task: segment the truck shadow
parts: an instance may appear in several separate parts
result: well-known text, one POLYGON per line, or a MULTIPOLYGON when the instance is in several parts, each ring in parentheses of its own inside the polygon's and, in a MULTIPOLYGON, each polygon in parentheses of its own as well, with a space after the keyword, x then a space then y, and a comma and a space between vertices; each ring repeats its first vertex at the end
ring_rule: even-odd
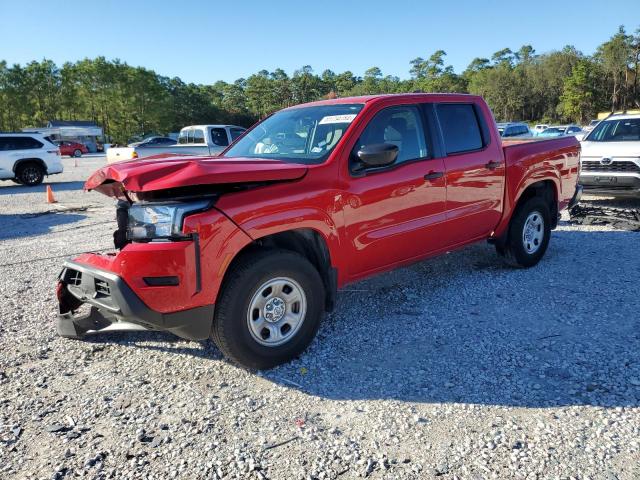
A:
POLYGON ((84 220, 88 216, 80 214, 53 212, 53 211, 19 214, 0 214, 0 225, 3 227, 0 230, 0 241, 5 240, 42 235, 50 232, 53 227, 74 223, 84 220))
MULTIPOLYGON (((340 294, 337 311, 326 319, 310 349, 296 361, 264 373, 263 377, 277 384, 331 400, 360 400, 385 399, 424 403, 460 403, 537 408, 578 405, 640 406, 640 299, 635 292, 640 271, 640 234, 620 231, 554 232, 552 243, 545 259, 533 269, 517 270, 504 267, 488 245, 478 245, 346 287, 340 294)), ((153 339, 165 342, 171 336, 150 332, 120 340, 129 345, 200 357, 205 361, 222 357, 209 342, 199 344, 179 341, 169 346, 144 344, 153 339)), ((107 335, 99 335, 92 341, 108 341, 107 335)))
POLYGON ((638 406, 640 401, 640 298, 633 294, 640 269, 640 234, 627 232, 591 232, 557 231, 554 236, 548 255, 539 266, 528 270, 512 270, 501 266, 492 249, 479 245, 359 284, 341 294, 338 309, 321 331, 311 353, 289 366, 283 366, 275 376, 294 380, 308 393, 334 399, 361 399, 380 398, 419 402, 457 402, 532 407, 572 405, 638 406))

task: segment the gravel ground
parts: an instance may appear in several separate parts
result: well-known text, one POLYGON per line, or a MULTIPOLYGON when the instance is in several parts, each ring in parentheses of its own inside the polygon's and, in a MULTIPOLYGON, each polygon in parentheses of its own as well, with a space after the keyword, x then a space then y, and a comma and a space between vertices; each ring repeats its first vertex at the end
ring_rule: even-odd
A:
POLYGON ((81 158, 77 167, 65 159, 66 173, 49 178, 59 204, 45 204, 44 186, 31 189, 0 181, 0 439, 0 478, 183 478, 320 479, 347 478, 430 479, 549 478, 640 479, 640 301, 638 291, 640 233, 615 229, 607 225, 574 225, 566 221, 555 231, 546 258, 529 271, 503 267, 490 246, 481 244, 356 284, 340 292, 338 310, 327 318, 310 350, 297 361, 265 373, 251 373, 227 363, 210 342, 185 342, 162 332, 102 333, 82 342, 57 338, 54 328, 56 309, 54 286, 62 259, 77 252, 111 248, 113 201, 96 193, 82 193, 82 182, 105 158, 81 158))

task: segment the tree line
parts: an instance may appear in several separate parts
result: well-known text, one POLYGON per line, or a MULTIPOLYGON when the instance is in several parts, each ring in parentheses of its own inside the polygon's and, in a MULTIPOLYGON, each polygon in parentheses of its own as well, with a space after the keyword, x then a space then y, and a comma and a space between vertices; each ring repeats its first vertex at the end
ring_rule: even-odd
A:
POLYGON ((66 63, 60 67, 50 60, 33 61, 23 66, 0 61, 0 131, 12 131, 31 126, 43 126, 50 119, 75 120, 95 120, 115 141, 125 142, 134 135, 174 132, 189 124, 228 123, 246 126, 280 108, 323 98, 370 94, 412 92, 464 92, 483 95, 499 120, 586 123, 599 112, 640 108, 640 29, 629 35, 622 25, 617 32, 598 47, 593 55, 586 55, 571 46, 538 55, 531 45, 525 45, 517 50, 503 49, 486 58, 476 57, 463 72, 457 73, 446 61, 446 51, 438 50, 427 58, 418 57, 410 61, 409 79, 384 74, 379 67, 369 68, 361 78, 348 71, 336 73, 328 69, 317 75, 310 66, 304 66, 290 75, 278 68, 272 72, 264 70, 231 83, 222 81, 207 85, 182 82, 180 78, 162 76, 148 69, 101 57, 66 63))

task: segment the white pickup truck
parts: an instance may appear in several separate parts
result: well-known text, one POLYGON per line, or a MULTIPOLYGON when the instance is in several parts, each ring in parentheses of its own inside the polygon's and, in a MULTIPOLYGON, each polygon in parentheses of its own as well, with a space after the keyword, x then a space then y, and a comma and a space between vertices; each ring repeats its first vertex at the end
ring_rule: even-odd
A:
POLYGON ((190 155, 215 156, 221 152, 247 129, 232 125, 194 125, 181 129, 176 145, 144 145, 132 147, 117 147, 109 148, 106 153, 108 163, 147 157, 154 155, 168 153, 190 155))

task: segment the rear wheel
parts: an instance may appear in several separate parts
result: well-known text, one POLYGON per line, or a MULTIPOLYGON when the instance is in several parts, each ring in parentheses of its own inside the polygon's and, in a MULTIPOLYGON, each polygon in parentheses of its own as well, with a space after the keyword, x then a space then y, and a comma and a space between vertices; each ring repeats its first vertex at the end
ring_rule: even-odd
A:
POLYGON ((228 273, 219 295, 212 331, 212 339, 226 356, 241 365, 249 368, 268 369, 291 360, 304 351, 313 339, 319 327, 324 311, 324 286, 319 274, 313 265, 301 255, 287 250, 271 249, 247 254, 241 257, 228 273))
POLYGON ((524 202, 513 215, 509 227, 506 243, 500 246, 496 246, 497 251, 509 265, 517 267, 526 268, 536 265, 544 255, 547 249, 551 232, 551 215, 547 204, 541 197, 533 197, 524 202))
POLYGON ((81 157, 82 153, 83 152, 79 149, 75 149, 73 153, 73 156, 77 158, 80 157, 81 157))
POLYGON ((39 164, 35 162, 29 162, 20 164, 16 170, 16 178, 17 182, 29 186, 35 186, 41 184, 43 180, 45 175, 45 171, 43 167, 39 164))

